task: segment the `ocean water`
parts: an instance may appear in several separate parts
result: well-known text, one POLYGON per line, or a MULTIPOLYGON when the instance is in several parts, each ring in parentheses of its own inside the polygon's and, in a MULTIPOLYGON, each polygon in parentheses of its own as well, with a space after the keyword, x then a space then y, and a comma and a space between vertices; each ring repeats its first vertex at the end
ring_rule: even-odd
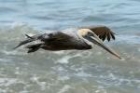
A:
POLYGON ((140 91, 140 0, 0 0, 0 93, 139 93, 140 91), (69 29, 81 26, 90 26, 93 25, 103 25, 107 26, 113 30, 116 34, 116 41, 106 42, 104 43, 109 46, 119 53, 123 58, 121 60, 114 57, 104 50, 96 46, 92 50, 80 51, 76 50, 68 51, 60 51, 54 52, 41 50, 31 54, 27 54, 25 49, 22 47, 16 50, 11 49, 16 46, 21 40, 25 38, 24 34, 29 33, 35 33, 33 34, 43 33, 48 31, 52 31, 69 29))

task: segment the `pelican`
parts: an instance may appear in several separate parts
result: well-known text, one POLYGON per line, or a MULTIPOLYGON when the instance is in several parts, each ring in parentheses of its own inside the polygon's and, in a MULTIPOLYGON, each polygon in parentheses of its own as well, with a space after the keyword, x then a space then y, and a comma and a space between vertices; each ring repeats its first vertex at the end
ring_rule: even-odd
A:
POLYGON ((28 50, 27 54, 28 53, 34 52, 40 49, 40 48, 46 50, 56 51, 63 50, 73 50, 71 49, 80 50, 85 50, 92 49, 92 48, 94 44, 98 46, 99 46, 120 59, 121 59, 120 55, 115 52, 115 51, 108 47, 102 42, 106 40, 110 41, 111 39, 115 40, 114 32, 111 31, 108 27, 104 26, 98 26, 96 27, 82 27, 78 28, 73 31, 58 31, 49 33, 45 33, 37 35, 35 35, 31 36, 26 34, 27 38, 19 43, 15 48, 17 48, 28 43, 26 46, 26 47, 28 50), (39 42, 34 44, 30 44, 29 43, 39 40, 39 42))

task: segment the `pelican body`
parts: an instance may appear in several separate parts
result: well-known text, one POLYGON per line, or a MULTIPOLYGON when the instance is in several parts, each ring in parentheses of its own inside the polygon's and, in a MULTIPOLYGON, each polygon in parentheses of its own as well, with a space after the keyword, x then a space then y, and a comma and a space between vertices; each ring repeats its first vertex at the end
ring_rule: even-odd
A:
POLYGON ((114 33, 107 27, 105 26, 101 26, 97 27, 81 27, 72 31, 60 31, 49 33, 45 33, 43 34, 30 36, 26 34, 27 38, 27 39, 20 42, 18 46, 14 47, 16 48, 28 43, 38 40, 41 41, 35 44, 30 44, 25 47, 28 49, 28 53, 34 52, 41 48, 41 49, 54 51, 65 50, 73 50, 71 49, 80 50, 85 50, 92 49, 92 44, 93 44, 97 45, 101 47, 110 53, 119 58, 121 58, 117 53, 105 45, 103 43, 104 40, 106 40, 110 41, 112 39, 116 40, 115 39, 114 33))

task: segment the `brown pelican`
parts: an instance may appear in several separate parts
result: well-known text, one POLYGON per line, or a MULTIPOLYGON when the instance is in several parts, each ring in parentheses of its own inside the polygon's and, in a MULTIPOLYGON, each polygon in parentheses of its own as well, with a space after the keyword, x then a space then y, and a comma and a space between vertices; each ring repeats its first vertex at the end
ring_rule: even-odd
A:
POLYGON ((92 49, 92 44, 93 44, 97 45, 101 47, 113 55, 119 58, 121 58, 117 53, 105 45, 103 43, 104 40, 106 40, 110 41, 110 39, 114 39, 115 41, 115 37, 114 34, 108 27, 104 26, 100 26, 96 27, 81 27, 72 31, 60 31, 49 33, 45 33, 43 34, 30 36, 26 34, 27 38, 27 39, 20 42, 18 46, 14 47, 16 48, 22 45, 35 41, 39 40, 41 42, 39 42, 35 44, 31 44, 26 46, 27 50, 28 48, 28 53, 34 52, 41 48, 45 50, 50 50, 54 51, 63 50, 72 50, 70 49, 83 50, 92 49))

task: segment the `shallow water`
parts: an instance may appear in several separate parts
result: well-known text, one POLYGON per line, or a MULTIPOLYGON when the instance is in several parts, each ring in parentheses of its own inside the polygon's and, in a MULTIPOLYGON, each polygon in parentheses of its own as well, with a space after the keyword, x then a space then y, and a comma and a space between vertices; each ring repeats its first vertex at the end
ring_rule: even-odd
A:
POLYGON ((37 0, 0 0, 0 93, 139 93, 140 89, 140 27, 140 9, 140 0, 111 0, 105 1, 99 0, 97 1, 89 0, 37 0), (104 42, 107 44, 120 54, 124 58, 120 60, 116 58, 108 53, 102 49, 96 46, 91 50, 83 51, 79 51, 75 50, 71 51, 57 51, 59 52, 43 51, 41 50, 31 54, 27 54, 25 49, 22 47, 16 50, 11 49, 22 39, 25 38, 24 34, 29 33, 34 33, 34 34, 58 30, 70 29, 74 27, 83 26, 87 26, 89 25, 105 25, 110 27, 116 34, 116 41, 104 42))

